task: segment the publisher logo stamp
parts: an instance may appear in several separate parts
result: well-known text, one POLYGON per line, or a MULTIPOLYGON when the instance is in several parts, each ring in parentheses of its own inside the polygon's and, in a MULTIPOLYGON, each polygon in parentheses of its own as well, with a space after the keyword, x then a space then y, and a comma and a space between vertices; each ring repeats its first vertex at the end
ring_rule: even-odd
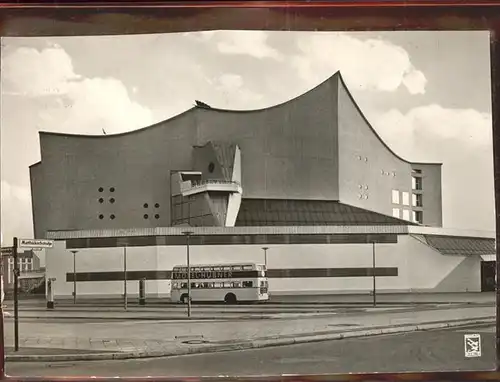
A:
POLYGON ((481 338, 479 334, 466 334, 464 335, 465 357, 481 357, 481 338))

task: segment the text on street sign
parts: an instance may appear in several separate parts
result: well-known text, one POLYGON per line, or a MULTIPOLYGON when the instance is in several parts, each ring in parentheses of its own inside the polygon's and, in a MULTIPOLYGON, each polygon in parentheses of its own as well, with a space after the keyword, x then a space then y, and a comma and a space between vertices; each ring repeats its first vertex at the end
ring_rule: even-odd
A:
POLYGON ((19 239, 18 244, 19 248, 52 248, 53 246, 53 241, 51 240, 37 239, 19 239))

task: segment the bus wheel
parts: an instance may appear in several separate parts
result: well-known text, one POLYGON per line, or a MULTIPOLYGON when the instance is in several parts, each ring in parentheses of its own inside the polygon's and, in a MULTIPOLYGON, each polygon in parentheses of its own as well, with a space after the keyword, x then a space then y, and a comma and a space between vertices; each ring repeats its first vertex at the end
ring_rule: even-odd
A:
POLYGON ((232 293, 228 293, 225 297, 224 301, 229 304, 234 304, 238 301, 237 300, 236 296, 232 293))
POLYGON ((186 294, 182 294, 180 298, 181 303, 187 303, 187 301, 188 295, 186 294))

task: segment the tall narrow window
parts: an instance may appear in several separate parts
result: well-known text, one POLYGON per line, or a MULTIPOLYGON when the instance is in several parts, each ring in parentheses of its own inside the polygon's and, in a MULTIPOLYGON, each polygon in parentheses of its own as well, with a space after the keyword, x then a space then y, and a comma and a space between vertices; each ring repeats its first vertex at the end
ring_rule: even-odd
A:
POLYGON ((420 177, 416 177, 415 180, 415 189, 418 190, 422 190, 422 178, 420 177))
POLYGON ((397 190, 392 190, 392 203, 395 204, 399 204, 400 202, 400 198, 399 191, 397 190))
POLYGON ((423 195, 421 194, 413 194, 413 199, 414 203, 413 205, 417 207, 422 207, 423 205, 423 199, 422 201, 423 195))
POLYGON ((421 211, 414 211, 414 220, 416 223, 423 224, 423 212, 421 211))
POLYGON ((404 209, 403 212, 403 218, 404 220, 408 220, 409 222, 410 218, 410 210, 404 209))
POLYGON ((409 194, 408 192, 404 192, 402 193, 403 197, 403 205, 410 205, 410 199, 409 194))
POLYGON ((393 217, 398 218, 400 218, 400 209, 398 208, 394 208, 392 209, 393 217))

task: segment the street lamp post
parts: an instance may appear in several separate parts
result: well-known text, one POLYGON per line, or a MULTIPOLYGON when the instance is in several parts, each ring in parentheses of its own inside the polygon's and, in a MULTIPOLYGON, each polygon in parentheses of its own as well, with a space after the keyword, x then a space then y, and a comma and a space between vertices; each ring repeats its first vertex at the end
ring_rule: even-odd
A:
POLYGON ((124 278, 124 310, 127 310, 128 301, 127 296, 127 247, 124 247, 123 258, 124 278))
POLYGON ((76 253, 78 253, 78 251, 76 250, 72 250, 73 258, 73 301, 75 305, 76 303, 76 253))
POLYGON ((194 233, 191 231, 184 231, 183 233, 186 237, 186 251, 187 260, 186 258, 187 264, 187 280, 188 298, 187 296, 188 302, 188 309, 187 311, 188 317, 191 317, 191 277, 190 256, 190 236, 194 233))
POLYGON ((375 242, 373 242, 372 245, 372 269, 373 289, 373 305, 375 308, 377 303, 376 296, 376 257, 375 246, 375 242))
POLYGON ((267 271, 267 250, 270 248, 266 247, 262 247, 262 249, 264 252, 264 263, 266 271, 267 271))

